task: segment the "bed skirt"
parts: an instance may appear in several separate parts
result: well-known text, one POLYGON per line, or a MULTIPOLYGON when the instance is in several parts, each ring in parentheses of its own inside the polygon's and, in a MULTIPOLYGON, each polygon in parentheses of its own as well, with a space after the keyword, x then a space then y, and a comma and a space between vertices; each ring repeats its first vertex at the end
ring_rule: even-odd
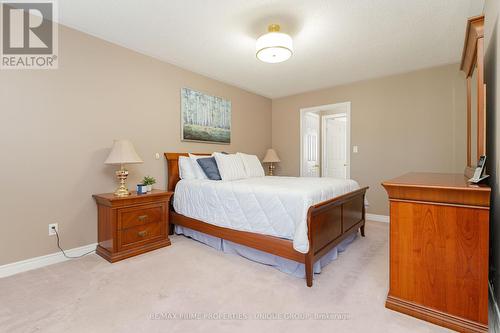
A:
MULTIPOLYGON (((283 272, 299 278, 305 278, 305 265, 301 263, 258 250, 213 236, 209 235, 178 225, 175 225, 175 233, 179 235, 183 235, 205 244, 217 250, 232 254, 236 254, 252 261, 271 266, 283 272)), ((338 257, 339 253, 345 251, 349 244, 353 242, 357 237, 357 233, 354 233, 341 242, 340 244, 332 249, 316 262, 313 267, 313 272, 317 274, 321 273, 322 268, 327 265, 338 257)))

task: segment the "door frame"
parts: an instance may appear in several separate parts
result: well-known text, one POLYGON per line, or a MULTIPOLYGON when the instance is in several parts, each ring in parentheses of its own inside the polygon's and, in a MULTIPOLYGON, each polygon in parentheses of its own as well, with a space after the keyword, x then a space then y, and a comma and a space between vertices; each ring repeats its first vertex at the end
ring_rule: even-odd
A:
MULTIPOLYGON (((347 178, 350 178, 351 160, 351 101, 343 102, 304 108, 299 109, 300 119, 299 118, 300 130, 299 136, 300 155, 300 159, 299 163, 300 169, 300 176, 303 177, 303 143, 302 145, 303 128, 304 114, 310 112, 333 111, 340 106, 347 109, 344 111, 340 111, 337 113, 346 113, 348 125, 346 131, 347 141, 346 139, 347 151, 347 178)), ((320 126, 321 132, 320 139, 321 137, 320 145, 321 143, 320 151, 321 159, 320 157, 321 173, 320 178, 323 174, 323 159, 324 155, 323 151, 324 149, 323 138, 324 132, 322 127, 323 125, 322 117, 320 117, 320 126)))

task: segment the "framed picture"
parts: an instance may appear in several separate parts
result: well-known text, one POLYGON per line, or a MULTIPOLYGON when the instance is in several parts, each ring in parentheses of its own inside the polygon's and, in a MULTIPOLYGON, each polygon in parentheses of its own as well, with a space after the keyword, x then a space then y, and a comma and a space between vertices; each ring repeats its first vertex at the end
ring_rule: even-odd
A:
POLYGON ((223 144, 230 144, 231 134, 231 101, 219 97, 208 95, 204 93, 187 88, 181 88, 181 137, 182 141, 194 141, 223 144))

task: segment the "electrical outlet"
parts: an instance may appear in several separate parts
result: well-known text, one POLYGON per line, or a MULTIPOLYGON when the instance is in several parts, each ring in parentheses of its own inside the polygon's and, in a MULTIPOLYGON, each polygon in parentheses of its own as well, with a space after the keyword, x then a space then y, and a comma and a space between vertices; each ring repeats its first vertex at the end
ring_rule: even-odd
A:
POLYGON ((54 224, 49 224, 49 230, 48 235, 51 236, 56 235, 56 231, 58 231, 58 223, 52 223, 54 224), (54 228, 56 230, 54 232, 54 228))
POLYGON ((155 153, 155 159, 158 160, 160 159, 160 155, 157 151, 157 153, 155 153))

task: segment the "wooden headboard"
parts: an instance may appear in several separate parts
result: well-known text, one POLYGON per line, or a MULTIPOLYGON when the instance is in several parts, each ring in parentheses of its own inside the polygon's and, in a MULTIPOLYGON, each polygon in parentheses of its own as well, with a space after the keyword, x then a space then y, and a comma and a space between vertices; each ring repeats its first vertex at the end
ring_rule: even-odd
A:
MULTIPOLYGON (((167 191, 174 191, 177 183, 180 179, 179 174, 179 168, 178 164, 179 156, 189 156, 189 153, 170 153, 166 152, 164 155, 167 161, 167 191)), ((192 153, 196 155, 206 156, 210 156, 210 153, 192 153)))

